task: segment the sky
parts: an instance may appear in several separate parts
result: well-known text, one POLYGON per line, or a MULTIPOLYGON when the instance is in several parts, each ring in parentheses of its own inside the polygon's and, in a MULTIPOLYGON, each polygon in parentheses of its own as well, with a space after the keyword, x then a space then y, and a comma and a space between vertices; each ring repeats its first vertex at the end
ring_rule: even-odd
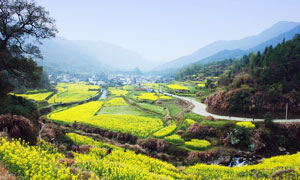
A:
POLYGON ((204 46, 218 40, 231 40, 240 39, 251 35, 255 35, 267 28, 280 21, 293 21, 300 22, 300 0, 83 0, 35 0, 38 4, 44 6, 46 10, 50 12, 50 16, 56 20, 56 25, 59 31, 58 35, 66 38, 70 40, 83 40, 104 41, 134 51, 138 53, 150 61, 157 62, 166 62, 192 53, 204 46))

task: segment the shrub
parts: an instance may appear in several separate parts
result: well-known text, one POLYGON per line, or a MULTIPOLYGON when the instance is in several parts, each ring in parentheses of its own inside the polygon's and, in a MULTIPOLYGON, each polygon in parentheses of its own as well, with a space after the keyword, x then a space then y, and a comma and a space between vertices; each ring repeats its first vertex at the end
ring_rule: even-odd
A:
POLYGON ((35 104, 29 100, 26 99, 22 97, 12 96, 13 95, 9 95, 0 100, 0 114, 6 114, 8 113, 17 115, 21 115, 27 118, 34 124, 38 124, 39 113, 35 104))
POLYGON ((203 152, 190 152, 187 158, 187 162, 190 164, 192 164, 200 162, 205 163, 209 161, 211 161, 215 159, 219 156, 219 154, 217 150, 209 150, 211 151, 203 152))
POLYGON ((273 126, 274 122, 273 124, 273 118, 270 112, 267 112, 264 117, 264 122, 267 127, 269 127, 273 126))
POLYGON ((5 129, 6 129, 9 135, 14 138, 17 139, 21 138, 26 141, 32 143, 30 144, 35 144, 37 139, 37 132, 34 127, 28 119, 20 115, 16 115, 7 114, 3 115, 0 115, 0 131, 2 131, 5 129))
POLYGON ((188 132, 192 134, 196 137, 215 136, 216 132, 216 129, 207 127, 207 126, 200 125, 200 124, 196 122, 197 123, 193 123, 188 129, 188 132))
POLYGON ((211 143, 210 142, 206 140, 193 139, 190 141, 185 142, 186 147, 193 149, 199 150, 203 150, 207 149, 210 145, 211 147, 211 143))

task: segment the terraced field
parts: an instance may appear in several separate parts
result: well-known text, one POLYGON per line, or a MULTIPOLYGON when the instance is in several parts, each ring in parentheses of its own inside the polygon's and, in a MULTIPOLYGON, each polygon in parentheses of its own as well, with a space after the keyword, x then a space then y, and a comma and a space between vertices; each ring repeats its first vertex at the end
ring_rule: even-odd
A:
POLYGON ((50 103, 64 103, 81 101, 89 98, 92 97, 97 94, 100 89, 100 87, 95 85, 87 85, 86 83, 80 82, 78 83, 59 83, 57 86, 58 92, 47 101, 50 103))
MULTIPOLYGON (((48 118, 54 120, 66 123, 73 123, 74 121, 101 128, 119 132, 130 133, 139 137, 144 138, 150 135, 154 132, 162 128, 163 128, 163 123, 160 118, 140 116, 136 115, 128 114, 124 114, 124 112, 119 109, 121 107, 107 107, 112 111, 113 108, 117 113, 123 113, 121 114, 114 114, 110 111, 109 114, 101 113, 95 116, 94 116, 97 111, 103 106, 103 102, 99 101, 94 101, 85 104, 73 107, 69 109, 57 112, 52 113, 48 115, 48 118)), ((129 106, 123 106, 126 108, 129 106)), ((133 112, 139 112, 137 110, 133 112)))
POLYGON ((115 131, 120 132, 128 133, 144 138, 148 136, 154 132, 162 128, 163 128, 163 123, 161 119, 157 118, 153 118, 140 116, 130 115, 105 114, 101 114, 91 118, 87 121, 84 122, 97 127, 98 127, 115 131))
POLYGON ((44 100, 52 94, 55 92, 43 92, 41 93, 25 94, 16 94, 14 95, 19 96, 29 99, 36 101, 42 101, 44 100))

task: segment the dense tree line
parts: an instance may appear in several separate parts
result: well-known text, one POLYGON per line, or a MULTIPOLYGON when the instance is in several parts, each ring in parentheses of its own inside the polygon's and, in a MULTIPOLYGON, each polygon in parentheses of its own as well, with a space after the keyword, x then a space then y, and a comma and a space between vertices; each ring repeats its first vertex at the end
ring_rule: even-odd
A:
POLYGON ((231 85, 232 88, 239 88, 242 84, 246 84, 250 86, 258 88, 258 90, 270 90, 275 89, 279 93, 283 93, 285 94, 290 92, 293 90, 297 91, 300 90, 300 35, 296 35, 292 40, 286 42, 284 41, 275 47, 270 46, 265 48, 264 52, 255 54, 251 53, 233 64, 233 66, 222 75, 219 82, 224 85, 231 85))
POLYGON ((224 73, 225 70, 233 64, 236 60, 232 59, 225 59, 227 60, 217 62, 213 62, 208 64, 196 63, 186 67, 179 71, 176 75, 176 79, 179 80, 194 80, 201 79, 201 77, 218 76, 219 76, 224 73))

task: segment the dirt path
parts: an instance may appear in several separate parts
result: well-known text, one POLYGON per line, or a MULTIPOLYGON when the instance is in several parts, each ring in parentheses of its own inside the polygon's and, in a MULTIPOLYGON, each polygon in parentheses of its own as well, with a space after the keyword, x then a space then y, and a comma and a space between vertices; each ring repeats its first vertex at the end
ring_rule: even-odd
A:
POLYGON ((0 180, 15 180, 16 179, 14 175, 9 173, 9 172, 0 161, 0 180))
MULTIPOLYGON (((236 121, 252 121, 254 120, 252 118, 238 117, 231 116, 230 118, 227 116, 223 116, 214 114, 207 112, 206 108, 206 104, 204 104, 192 99, 193 98, 179 96, 167 93, 162 93, 164 94, 168 96, 169 96, 185 100, 191 102, 195 106, 192 110, 193 113, 204 116, 211 116, 215 118, 216 119, 222 119, 236 121)), ((284 119, 275 119, 274 122, 300 122, 300 119, 288 119, 287 121, 284 119)), ((263 121, 263 119, 255 119, 254 121, 263 121)))

